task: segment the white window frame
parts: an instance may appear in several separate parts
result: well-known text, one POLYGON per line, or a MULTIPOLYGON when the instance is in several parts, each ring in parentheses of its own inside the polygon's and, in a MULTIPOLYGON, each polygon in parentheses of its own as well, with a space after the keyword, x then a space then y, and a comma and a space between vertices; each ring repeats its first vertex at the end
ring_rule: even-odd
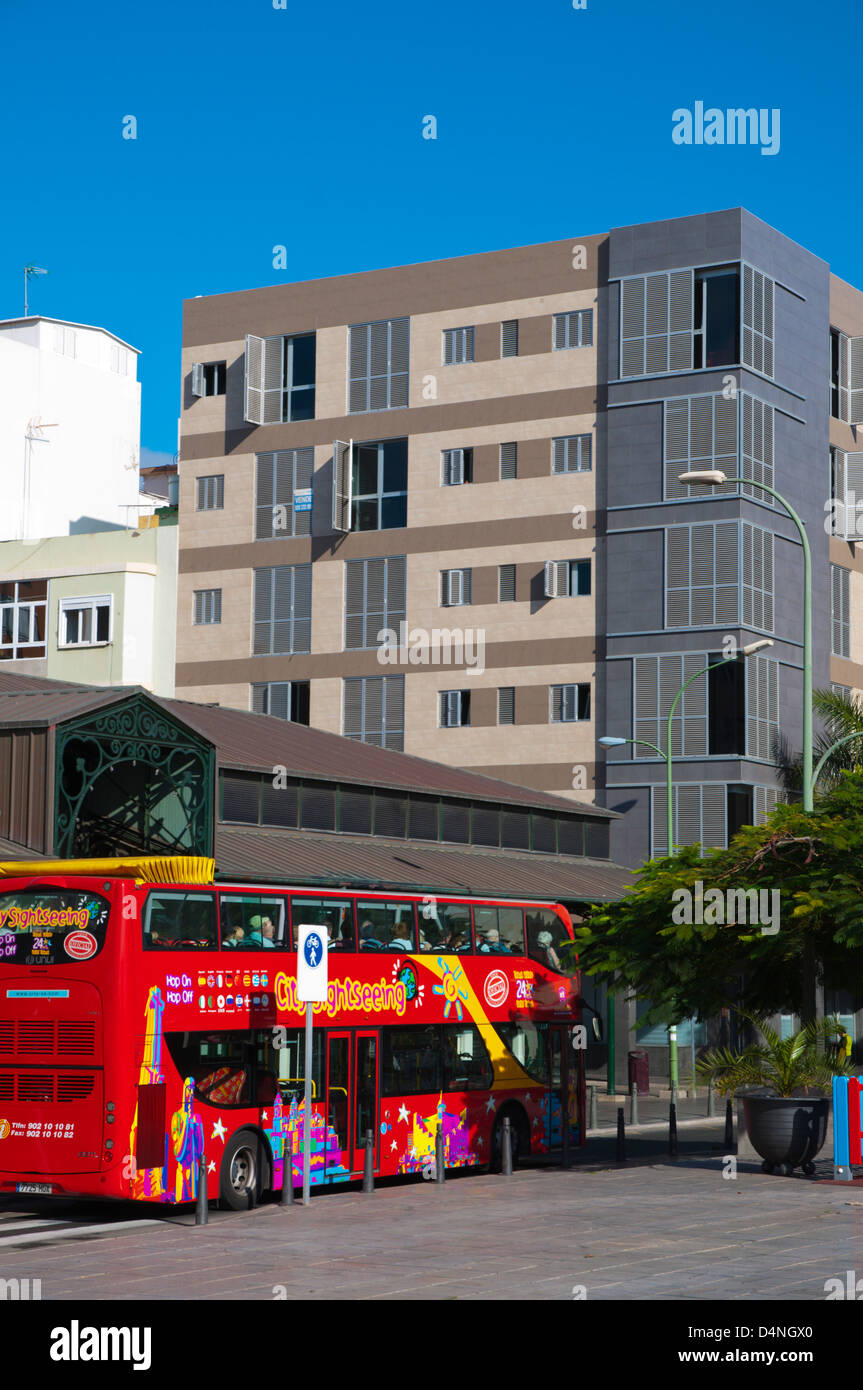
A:
POLYGON ((589 557, 580 559, 550 560, 545 562, 544 583, 544 596, 549 598, 572 597, 590 597, 592 592, 592 566, 589 557), (591 592, 587 594, 578 594, 573 591, 573 583, 574 567, 586 564, 590 566, 591 586, 591 592))
POLYGON ((561 312, 554 315, 552 340, 553 350, 560 351, 593 346, 593 310, 589 308, 561 312))
POLYGON ((81 648, 101 647, 110 645, 113 640, 113 595, 60 598, 58 609, 58 650, 75 650, 81 648), (108 639, 72 642, 65 641, 65 615, 69 612, 77 610, 88 610, 91 615, 91 632, 95 633, 97 629, 97 608, 108 607, 108 639))
POLYGON ((588 432, 583 434, 556 437, 552 439, 551 464, 551 471, 554 476, 592 471, 592 434, 588 432), (562 467, 557 466, 560 460, 562 467))
POLYGON ((221 624, 221 600, 222 592, 221 588, 216 587, 193 592, 193 626, 212 626, 221 624), (202 615, 212 611, 214 616, 209 617, 203 616, 200 622, 197 618, 198 597, 210 596, 209 601, 204 600, 201 605, 202 615), (217 610, 219 616, 215 616, 217 610))
POLYGON ((471 602, 471 568, 457 568, 441 571, 441 606, 468 606, 471 602))
POLYGON ((465 721, 463 717, 465 701, 463 696, 468 696, 468 700, 471 692, 459 689, 439 692, 439 727, 446 728, 470 727, 469 720, 465 721), (458 717, 451 717, 454 713, 458 717))
POLYGON ((456 486, 465 485, 469 480, 467 475, 470 470, 468 466, 468 455, 471 455, 470 462, 472 466, 472 450, 463 448, 441 450, 441 486, 456 486))
MULTIPOLYGON (((4 652, 12 651, 11 660, 33 657, 33 648, 43 648, 46 656, 48 645, 48 604, 50 597, 50 584, 46 588, 46 597, 42 599, 26 598, 19 598, 20 583, 15 581, 15 597, 0 601, 0 615, 8 608, 12 613, 13 638, 10 643, 0 643, 0 648, 4 652), (43 626, 44 636, 38 641, 21 642, 20 637, 20 614, 26 609, 29 613, 31 633, 36 629, 36 609, 41 607, 43 611, 43 626)), ((0 633, 2 633, 2 623, 0 623, 0 633)))
POLYGON ((590 682, 568 682, 550 685, 549 690, 549 723, 556 723, 590 722, 591 716, 590 710, 591 696, 590 682), (578 713, 579 701, 578 689, 587 687, 588 693, 588 714, 581 718, 578 713), (556 718, 554 713, 555 691, 561 691, 561 702, 562 714, 560 718, 556 718))
POLYGON ((203 512, 218 510, 224 510, 224 473, 215 475, 199 475, 196 479, 196 511, 203 512), (216 503, 210 503, 210 497, 214 492, 218 499, 216 503))
POLYGON ((444 329, 442 339, 442 365, 463 365, 475 362, 475 327, 471 325, 454 328, 444 329))

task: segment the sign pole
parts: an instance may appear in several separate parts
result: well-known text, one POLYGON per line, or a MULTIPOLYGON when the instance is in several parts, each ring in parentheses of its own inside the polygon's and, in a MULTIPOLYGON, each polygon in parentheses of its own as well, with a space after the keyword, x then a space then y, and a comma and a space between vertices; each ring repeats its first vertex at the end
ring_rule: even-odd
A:
POLYGON ((305 1207, 310 1204, 310 1180, 312 1112, 312 1057, 313 1035, 313 1004, 309 1001, 306 1005, 305 1049, 305 1104, 303 1190, 302 1202, 305 1207))

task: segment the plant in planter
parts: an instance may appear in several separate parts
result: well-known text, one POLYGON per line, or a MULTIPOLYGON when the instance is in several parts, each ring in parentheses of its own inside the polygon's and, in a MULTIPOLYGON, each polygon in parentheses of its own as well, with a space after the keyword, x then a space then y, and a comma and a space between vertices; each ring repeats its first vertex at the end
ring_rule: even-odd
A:
POLYGON ((836 1017, 813 1021, 783 1040, 760 1014, 742 1014, 761 1034, 763 1039, 737 1051, 717 1048, 704 1056, 696 1066, 701 1079, 712 1083, 722 1097, 741 1092, 749 1141, 763 1159, 762 1171, 789 1174, 798 1166, 808 1175, 814 1172, 813 1160, 825 1141, 829 1109, 829 1093, 833 1076, 847 1074, 848 1066, 845 1057, 829 1046, 840 1032, 841 1025, 836 1017))

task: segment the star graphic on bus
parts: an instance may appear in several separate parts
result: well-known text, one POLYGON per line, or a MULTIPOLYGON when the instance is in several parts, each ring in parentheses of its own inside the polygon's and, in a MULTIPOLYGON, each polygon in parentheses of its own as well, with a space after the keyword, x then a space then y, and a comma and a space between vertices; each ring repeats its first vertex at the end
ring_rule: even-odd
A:
POLYGON ((208 1173, 215 1172, 216 1168, 216 1164, 214 1160, 210 1160, 208 1164, 208 1173))
POLYGON ((462 1022, 463 1016, 462 1002, 466 1003, 468 998, 467 992, 460 987, 460 980, 465 977, 461 965, 456 965, 454 970, 439 956, 438 963, 443 972, 440 985, 435 985, 432 992, 444 997, 445 1001, 443 1017, 447 1020, 451 1008, 455 1008, 458 1020, 462 1022))
POLYGON ((220 1118, 214 1123, 211 1138, 217 1138, 224 1143, 226 1133, 226 1129, 220 1118))
POLYGON ((407 1123, 409 1117, 407 1107, 402 1103, 399 1109, 398 1116, 399 1121, 407 1123))
POLYGON ((495 1107, 495 1101, 493 1096, 489 1096, 489 1097, 486 1103, 486 1113, 493 1111, 495 1107))

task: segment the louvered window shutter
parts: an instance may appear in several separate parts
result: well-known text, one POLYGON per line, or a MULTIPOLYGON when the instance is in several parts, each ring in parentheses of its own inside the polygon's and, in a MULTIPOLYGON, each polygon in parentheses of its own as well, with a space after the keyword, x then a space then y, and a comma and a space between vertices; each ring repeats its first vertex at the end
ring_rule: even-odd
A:
POLYGON ((388 404, 390 408, 405 408, 408 404, 409 354, 409 317, 389 321, 390 334, 389 391, 388 404))
POLYGON ((501 357, 507 357, 518 356, 518 320, 502 321, 501 328, 501 357))
POLYGON ((263 406, 264 339, 251 335, 246 335, 245 362, 244 418, 247 422, 260 425, 264 423, 263 406))
POLYGON ((384 747, 394 751, 403 751, 404 741, 404 676, 390 676, 383 678, 384 712, 383 727, 384 747))
POLYGON ((585 347, 592 346, 593 342, 593 311, 590 309, 579 311, 579 346, 585 347))
POLYGON ((592 467, 592 437, 588 435, 579 436, 578 471, 591 471, 592 467))
POLYGON ((204 372, 204 366, 200 363, 194 363, 192 367, 192 394, 196 397, 203 397, 205 393, 204 372))
MULTIPOLYGON (((644 739, 654 744, 658 744, 658 657, 639 657, 634 659, 634 737, 644 739)), ((650 750, 641 751, 636 743, 629 756, 635 758, 643 758, 651 755, 650 750)), ((621 750, 615 750, 626 756, 621 750)))
POLYGON ((440 600, 441 606, 450 606, 450 571, 441 571, 441 593, 440 600))
POLYGON ((463 449, 444 450, 444 480, 446 485, 451 486, 464 484, 464 470, 465 462, 463 449))
POLYGON ((553 345, 555 350, 561 350, 567 348, 567 316, 564 314, 558 314, 554 316, 554 332, 553 345))
POLYGON ((385 561, 386 579, 386 597, 385 616, 387 625, 397 630, 400 622, 406 618, 406 561, 404 557, 390 557, 385 561))
POLYGON ((742 316, 742 362, 769 377, 773 376, 773 329, 774 281, 748 265, 744 265, 741 302, 742 316))
POLYGON ((364 644, 364 583, 365 561, 346 561, 345 570, 345 649, 349 650, 362 648, 364 644))
POLYGON ((383 747, 384 701, 384 682, 382 677, 370 677, 365 679, 364 686, 363 730, 363 741, 373 746, 383 747))
POLYGON ((690 626, 690 589, 689 576, 690 544, 689 529, 685 527, 673 527, 666 530, 666 626, 670 628, 690 626))
POLYGON ((343 733, 346 737, 361 740, 363 736, 363 694, 364 680, 360 678, 348 678, 343 681, 343 733))
POLYGON ((665 402, 664 423, 665 495, 667 499, 687 496, 689 492, 688 486, 677 481, 679 473, 687 470, 691 460, 689 433, 690 401, 688 397, 681 399, 670 399, 665 402))
POLYGON ((621 281, 621 329, 620 374, 623 378, 642 376, 645 369, 645 300, 646 290, 645 277, 636 277, 621 281))
POLYGON ((557 574, 558 574, 556 562, 552 561, 546 561, 544 568, 544 595, 547 597, 558 597, 557 582, 557 574))
POLYGON ((499 602, 506 602, 515 601, 516 593, 516 565, 504 565, 499 567, 499 602))
MULTIPOLYGON (((843 455, 844 467, 845 535, 846 539, 859 541, 863 535, 863 452, 850 452, 843 455)), ((841 451, 837 451, 837 458, 841 451)))
POLYGON ((333 446, 332 526, 333 530, 343 532, 351 531, 352 443, 336 440, 333 446))
POLYGON ((369 385, 369 410, 374 412, 388 407, 389 324, 385 321, 370 324, 369 355, 370 368, 369 385))
POLYGON ((849 337, 841 331, 838 335, 838 383, 839 405, 839 418, 846 423, 850 423, 849 385, 849 337))
POLYGON ((514 707, 515 687, 505 687, 498 690, 498 723, 502 725, 509 725, 514 724, 514 707))
POLYGON ((253 654, 269 654, 272 650, 272 635, 271 631, 272 609, 273 570, 269 567, 254 570, 254 604, 253 608, 254 618, 253 654))
POLYGON ((679 785, 674 788, 675 812, 675 842, 681 845, 691 845, 702 841, 701 806, 701 788, 697 785, 679 785))
POLYGON ((378 645, 378 632, 386 626, 386 562, 382 559, 365 561, 365 603, 363 645, 367 649, 378 645))
POLYGON ((285 341, 283 337, 271 337, 264 340, 263 357, 263 424, 281 423, 284 417, 283 402, 285 341))
POLYGON ((256 455, 255 539, 270 539, 275 533, 274 500, 274 455, 270 453, 256 455))
POLYGON ((511 480, 517 478, 517 442, 508 442, 500 445, 500 480, 511 480))
POLYGON ((740 602, 738 558, 739 530, 737 522, 716 523, 714 532, 715 540, 715 604, 713 617, 707 620, 710 624, 719 623, 734 624, 740 620, 740 602))
POLYGON ((369 410, 369 336, 370 324, 352 325, 349 330, 349 402, 348 407, 350 413, 365 412, 369 410))
POLYGON ((726 832, 726 818, 727 792, 725 784, 704 784, 701 789, 701 832, 699 838, 704 848, 723 848, 727 845, 726 832))
POLYGON ((863 337, 848 338, 848 354, 849 408, 848 413, 850 424, 863 424, 863 337))
POLYGON ((310 653, 311 608, 312 596, 312 565, 301 565, 293 568, 293 623, 291 649, 293 653, 310 653))
POLYGON ((563 695, 563 711, 562 716, 564 721, 574 721, 577 717, 577 685, 566 685, 562 687, 563 695))
POLYGON ((454 570, 449 573, 450 583, 450 600, 451 604, 457 606, 463 604, 463 572, 459 570, 454 570))
POLYGON ((565 560, 556 562, 556 591, 558 596, 572 596, 572 565, 570 561, 565 560))
POLYGON ((553 440, 552 465, 552 470, 554 474, 560 474, 566 472, 567 450, 567 440, 564 438, 557 438, 553 440))
POLYGON ((559 685, 551 687, 552 719, 553 722, 561 722, 563 718, 563 686, 559 685))
MULTIPOLYGON (((313 486, 314 462, 314 447, 308 446, 291 451, 285 457, 284 485, 292 491, 289 499, 288 514, 293 520, 293 536, 306 536, 311 534, 313 511, 293 511, 293 493, 297 491, 311 490, 313 486)), ((281 486, 281 477, 277 484, 281 486)))

